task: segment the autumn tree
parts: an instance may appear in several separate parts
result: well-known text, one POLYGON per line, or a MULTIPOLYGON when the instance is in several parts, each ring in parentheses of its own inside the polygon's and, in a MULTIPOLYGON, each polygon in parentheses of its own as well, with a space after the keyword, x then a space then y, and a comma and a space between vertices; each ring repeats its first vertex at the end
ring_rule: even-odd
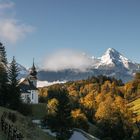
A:
POLYGON ((94 94, 92 92, 88 94, 85 96, 86 97, 80 99, 80 101, 81 105, 84 110, 84 111, 86 114, 90 122, 91 121, 92 123, 96 109, 96 105, 95 98, 94 94))
POLYGON ((48 92, 48 96, 47 111, 46 122, 50 129, 57 133, 57 139, 61 140, 65 140, 69 138, 71 134, 70 129, 71 131, 71 116, 70 118, 71 109, 69 100, 67 90, 63 88, 59 87, 58 87, 54 90, 49 90, 48 92))
MULTIPOLYGON (((125 99, 130 100, 137 96, 136 92, 137 90, 137 85, 135 85, 133 81, 126 83, 124 87, 125 93, 124 95, 125 99)), ((137 82, 137 84, 138 84, 138 83, 137 82)))
POLYGON ((140 82, 140 73, 136 73, 135 76, 135 80, 139 80, 140 82))
POLYGON ((105 95, 102 93, 98 93, 98 94, 95 98, 96 104, 98 109, 99 104, 105 100, 105 95))
POLYGON ((103 85, 101 87, 101 93, 105 94, 110 92, 111 88, 111 82, 109 81, 105 81, 103 85))
POLYGON ((76 109, 71 111, 71 115, 73 122, 73 124, 75 128, 79 128, 83 129, 87 131, 88 127, 88 120, 86 116, 81 110, 82 109, 76 109))
POLYGON ((125 138, 130 138, 132 134, 131 121, 129 121, 130 115, 128 118, 127 113, 128 113, 124 100, 120 97, 116 97, 111 94, 107 94, 104 101, 100 103, 96 113, 95 115, 99 126, 100 128, 104 133, 104 137, 110 137, 114 140, 118 140, 119 139, 121 140, 125 138))

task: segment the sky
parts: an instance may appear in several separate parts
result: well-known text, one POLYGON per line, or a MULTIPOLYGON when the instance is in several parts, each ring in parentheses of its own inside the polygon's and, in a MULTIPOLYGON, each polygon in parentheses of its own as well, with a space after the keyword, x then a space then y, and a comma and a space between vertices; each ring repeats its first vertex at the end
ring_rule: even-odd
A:
MULTIPOLYGON (((6 47, 9 62, 14 55, 16 58, 17 62, 27 67, 30 67, 34 57, 36 65, 42 66, 45 65, 45 61, 52 59, 55 55, 59 57, 56 53, 66 56, 62 58, 72 57, 73 59, 70 58, 66 61, 72 61, 78 57, 73 57, 73 54, 77 56, 83 52, 90 56, 100 57, 108 48, 113 48, 117 50, 133 61, 140 63, 140 1, 138 0, 0 0, 0 40, 6 47)), ((78 59, 77 63, 80 61, 78 59)))

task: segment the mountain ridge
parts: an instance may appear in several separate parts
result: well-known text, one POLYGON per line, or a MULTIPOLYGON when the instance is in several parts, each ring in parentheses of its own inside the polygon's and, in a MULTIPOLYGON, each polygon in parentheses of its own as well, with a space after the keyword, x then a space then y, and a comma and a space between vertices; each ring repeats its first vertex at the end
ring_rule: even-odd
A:
MULTIPOLYGON (((89 60, 91 62, 88 68, 85 68, 87 69, 83 71, 81 70, 72 68, 70 69, 58 70, 58 71, 39 69, 38 72, 38 79, 42 81, 47 81, 51 82, 56 81, 68 81, 85 79, 91 76, 104 75, 114 77, 118 79, 122 79, 125 82, 132 79, 135 73, 136 72, 140 71, 140 65, 137 63, 133 62, 129 59, 127 58, 123 55, 113 48, 108 48, 104 54, 100 57, 99 58, 93 57, 89 57, 84 54, 89 60)), ((25 68, 23 73, 28 73, 26 72, 25 72, 25 68)))

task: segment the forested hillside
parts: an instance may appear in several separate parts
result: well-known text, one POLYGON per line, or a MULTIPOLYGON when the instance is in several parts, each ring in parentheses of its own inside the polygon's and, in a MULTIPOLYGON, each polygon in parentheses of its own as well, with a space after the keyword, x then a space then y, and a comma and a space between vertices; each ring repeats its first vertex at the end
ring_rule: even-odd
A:
POLYGON ((99 138, 104 139, 116 140, 133 139, 140 139, 140 131, 138 127, 134 121, 134 114, 133 110, 128 107, 128 103, 135 98, 139 97, 140 93, 140 73, 136 74, 136 75, 134 80, 127 83, 123 84, 121 80, 118 80, 104 76, 93 77, 86 80, 82 80, 74 82, 69 82, 65 84, 57 84, 49 87, 39 88, 40 94, 40 102, 47 103, 46 108, 47 106, 46 113, 46 117, 44 117, 44 123, 52 130, 56 132, 60 135, 65 134, 71 135, 66 132, 72 128, 79 128, 84 130, 99 138))

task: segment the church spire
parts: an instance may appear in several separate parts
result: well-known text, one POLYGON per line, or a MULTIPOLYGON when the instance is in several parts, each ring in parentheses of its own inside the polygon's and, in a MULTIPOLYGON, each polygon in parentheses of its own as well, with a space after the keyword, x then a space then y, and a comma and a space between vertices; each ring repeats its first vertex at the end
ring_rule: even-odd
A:
POLYGON ((34 62, 34 58, 33 57, 33 62, 32 69, 36 70, 34 62))
POLYGON ((34 62, 34 57, 33 59, 33 63, 30 73, 30 75, 36 78, 37 74, 36 68, 34 62))

